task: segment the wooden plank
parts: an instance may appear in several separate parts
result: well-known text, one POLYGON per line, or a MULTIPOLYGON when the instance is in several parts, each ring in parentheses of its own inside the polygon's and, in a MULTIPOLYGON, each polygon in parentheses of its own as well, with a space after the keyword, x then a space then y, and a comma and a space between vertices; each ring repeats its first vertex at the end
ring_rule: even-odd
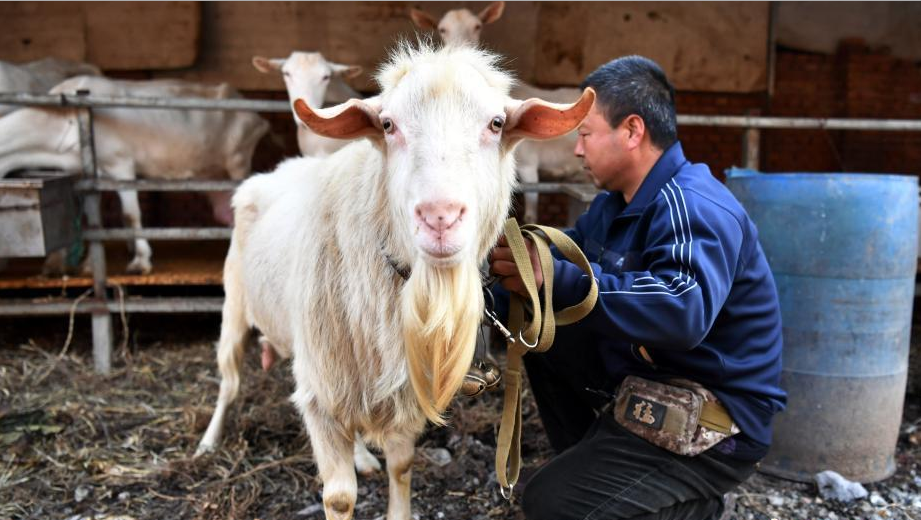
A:
POLYGON ((676 3, 618 2, 614 3, 549 2, 540 4, 539 32, 536 74, 538 83, 575 85, 596 67, 616 57, 631 54, 641 54, 659 62, 676 88, 682 90, 733 92, 752 92, 766 89, 768 10, 767 2, 723 3, 711 2, 676 3))
POLYGON ((843 39, 859 37, 871 48, 886 47, 894 56, 915 61, 921 59, 921 33, 918 29, 921 18, 921 3, 915 2, 777 2, 777 43, 796 49, 833 54, 843 39))
MULTIPOLYGON (((15 42, 26 33, 60 38, 48 47, 63 48, 66 32, 58 34, 48 29, 48 19, 65 20, 57 14, 68 11, 72 28, 83 12, 87 22, 85 56, 107 69, 186 68, 153 74, 209 82, 225 81, 243 90, 284 90, 281 77, 259 73, 251 65, 252 56, 285 57, 293 50, 319 51, 333 61, 364 66, 366 74, 350 82, 355 89, 374 92, 373 73, 399 38, 415 39, 416 30, 408 16, 408 8, 414 4, 440 18, 450 8, 466 7, 478 13, 488 2, 464 2, 454 3, 385 1, 381 2, 209 2, 202 5, 186 2, 156 3, 76 3, 83 11, 66 4, 0 4, 0 12, 14 14, 22 30, 3 19, 0 26, 16 29, 0 33, 10 49, 0 51, 23 56, 22 45, 15 42), (188 51, 201 26, 199 60, 188 51)), ((508 2, 502 19, 483 28, 482 43, 508 57, 507 66, 516 71, 522 80, 544 86, 575 86, 597 66, 617 56, 639 53, 658 61, 679 90, 738 92, 760 91, 766 87, 768 3, 678 3, 508 2)), ((82 59, 81 53, 71 49, 69 58, 82 59)), ((45 51, 28 57, 44 57, 45 51)))
POLYGON ((227 82, 239 89, 252 90, 285 90, 281 75, 260 73, 252 66, 252 56, 259 55, 272 58, 288 56, 292 50, 316 50, 322 47, 326 37, 326 8, 315 2, 205 2, 202 6, 203 28, 199 58, 194 68, 154 74, 158 77, 180 77, 188 80, 208 82, 227 82))
MULTIPOLYGON (((536 46, 538 31, 538 2, 528 1, 507 2, 500 19, 483 27, 480 42, 483 47, 496 51, 508 58, 503 65, 515 72, 517 77, 523 81, 534 82, 534 73, 536 46)), ((411 6, 422 10, 439 19, 450 10, 466 8, 476 15, 491 3, 487 1, 473 2, 427 2, 407 2, 406 11, 411 6)), ((438 34, 432 31, 430 35, 438 41, 438 34)), ((413 25, 413 30, 418 31, 413 25)))
POLYGON ((377 91, 377 86, 373 79, 373 75, 380 63, 386 60, 388 53, 401 39, 415 41, 416 30, 408 15, 408 5, 404 2, 388 2, 340 2, 328 4, 326 16, 327 26, 327 36, 323 48, 324 56, 328 52, 340 62, 361 65, 364 69, 364 74, 351 83, 360 90, 369 91, 377 91))
POLYGON ((201 10, 198 2, 0 2, 0 59, 18 63, 54 56, 78 61, 88 61, 106 70, 142 70, 187 67, 194 64, 197 56, 201 18, 201 10))
POLYGON ((86 49, 81 6, 77 3, 65 2, 0 2, 0 60, 18 63, 41 59, 50 56, 80 61, 84 59, 86 49))
POLYGON ((201 21, 201 11, 199 2, 79 2, 83 7, 86 26, 86 56, 88 61, 106 70, 174 69, 194 65, 197 55, 201 21))
MULTIPOLYGON (((123 243, 112 242, 106 245, 107 286, 121 285, 125 286, 222 285, 223 264, 228 246, 228 242, 157 242, 153 243, 153 272, 147 275, 133 275, 124 273, 129 258, 123 243)), ((94 280, 89 276, 77 276, 64 278, 40 276, 42 259, 10 259, 9 264, 0 274, 0 290, 67 288, 87 288, 92 286, 94 280)))

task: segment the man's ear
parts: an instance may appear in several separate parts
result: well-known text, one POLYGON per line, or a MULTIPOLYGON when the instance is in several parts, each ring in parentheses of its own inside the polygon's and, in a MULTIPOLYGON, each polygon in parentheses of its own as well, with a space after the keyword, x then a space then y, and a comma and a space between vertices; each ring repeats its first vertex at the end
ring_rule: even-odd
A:
POLYGON ((260 56, 254 56, 252 59, 252 63, 256 69, 263 73, 270 73, 280 71, 285 62, 285 59, 271 59, 260 56))
POLYGON ((326 137, 337 139, 353 139, 361 137, 379 137, 383 135, 379 116, 380 110, 379 101, 377 97, 364 100, 351 99, 342 104, 324 109, 313 109, 302 99, 296 99, 294 103, 294 110, 299 120, 317 134, 326 137))
POLYGON ((589 87, 584 91, 579 99, 571 104, 560 104, 550 103, 538 98, 532 98, 525 101, 512 100, 507 110, 507 121, 503 132, 507 139, 531 139, 538 140, 551 139, 568 133, 576 128, 590 111, 595 99, 595 91, 589 87))
POLYGON ((435 30, 438 24, 438 20, 428 13, 419 9, 411 8, 410 11, 410 17, 415 25, 421 29, 426 30, 435 30))
POLYGON ((646 133, 645 124, 644 120, 638 114, 630 114, 621 123, 628 132, 628 145, 632 147, 638 146, 642 141, 646 133))

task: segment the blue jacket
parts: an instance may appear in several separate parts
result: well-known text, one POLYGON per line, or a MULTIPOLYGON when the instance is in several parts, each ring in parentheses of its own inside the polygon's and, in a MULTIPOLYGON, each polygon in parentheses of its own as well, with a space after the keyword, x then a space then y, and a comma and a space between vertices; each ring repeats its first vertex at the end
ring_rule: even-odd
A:
MULTIPOLYGON (((671 376, 682 376, 704 385, 718 396, 745 435, 765 446, 770 445, 772 416, 785 407, 786 395, 780 386, 782 338, 780 311, 776 288, 753 223, 728 189, 712 176, 707 165, 688 163, 678 142, 662 154, 628 205, 620 193, 602 192, 568 233, 581 248, 591 263, 600 290, 597 305, 581 322, 558 329, 554 348, 563 348, 570 342, 598 344, 613 386, 630 374, 656 379, 671 376), (640 345, 645 346, 656 366, 652 367, 637 352, 640 345)), ((588 293, 589 281, 581 269, 555 254, 554 309, 576 304, 588 293)))

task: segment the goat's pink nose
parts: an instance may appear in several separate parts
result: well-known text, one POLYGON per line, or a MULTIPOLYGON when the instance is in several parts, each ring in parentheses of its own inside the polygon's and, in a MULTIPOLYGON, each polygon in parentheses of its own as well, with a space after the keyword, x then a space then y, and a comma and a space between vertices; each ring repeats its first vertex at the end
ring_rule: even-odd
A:
POLYGON ((457 201, 443 200, 421 203, 416 206, 415 210, 417 218, 419 219, 435 232, 441 232, 449 229, 463 217, 466 209, 464 205, 457 201))

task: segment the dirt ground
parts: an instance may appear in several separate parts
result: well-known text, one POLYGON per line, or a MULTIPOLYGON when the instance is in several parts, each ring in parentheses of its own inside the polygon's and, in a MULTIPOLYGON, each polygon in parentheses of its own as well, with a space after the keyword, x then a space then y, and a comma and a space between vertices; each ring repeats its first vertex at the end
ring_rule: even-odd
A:
MULTIPOLYGON (((210 416, 217 393, 218 382, 213 346, 220 325, 217 316, 131 318, 128 344, 117 349, 110 376, 93 375, 88 321, 77 317, 73 338, 66 348, 68 319, 8 319, 0 321, 0 519, 136 519, 159 518, 321 519, 320 486, 303 427, 287 398, 294 387, 287 366, 279 366, 265 374, 259 368, 258 350, 255 346, 247 352, 241 394, 230 410, 221 449, 200 459, 190 458, 210 416)), ((501 393, 493 393, 474 399, 458 399, 452 408, 449 428, 429 428, 419 440, 413 478, 413 515, 419 519, 523 519, 517 497, 510 503, 499 495, 492 466, 501 393)), ((850 504, 822 501, 812 484, 795 483, 757 474, 739 489, 734 518, 741 520, 802 519, 921 520, 921 399, 909 397, 897 452, 898 471, 890 480, 866 486, 872 496, 850 504)), ((524 392, 524 467, 536 468, 551 455, 529 393, 524 392)), ((357 519, 383 519, 386 508, 387 482, 385 473, 359 479, 357 519)))

